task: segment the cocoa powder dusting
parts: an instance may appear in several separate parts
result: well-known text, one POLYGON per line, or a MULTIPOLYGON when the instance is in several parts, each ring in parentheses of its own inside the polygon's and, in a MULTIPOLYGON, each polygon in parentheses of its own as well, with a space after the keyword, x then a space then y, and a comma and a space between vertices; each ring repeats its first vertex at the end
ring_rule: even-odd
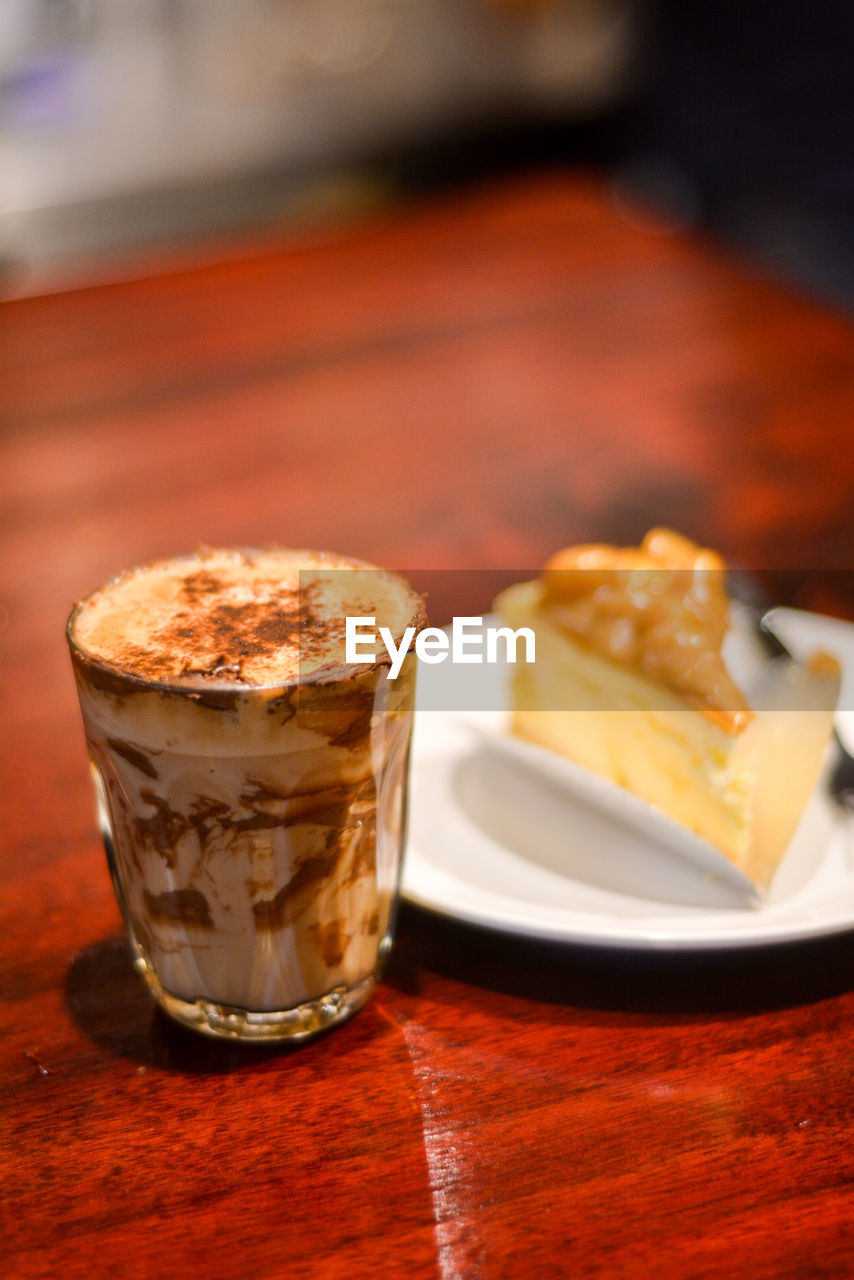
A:
MULTIPOLYGON (((349 671, 345 660, 346 618, 359 609, 366 616, 383 610, 397 634, 410 622, 423 623, 423 603, 399 577, 361 562, 321 552, 213 550, 203 547, 196 555, 157 562, 121 576, 78 604, 69 623, 75 665, 94 686, 120 696, 138 691, 146 682, 177 686, 207 706, 228 709, 249 690, 294 684, 337 681, 349 671)), ((300 710, 296 701, 270 704, 269 713, 285 721, 300 710)), ((369 728, 365 720, 351 729, 357 737, 369 728)), ((340 728, 346 735, 354 716, 340 728)))
POLYGON ((194 615, 179 614, 156 634, 157 643, 165 649, 178 651, 190 641, 195 655, 179 672, 180 677, 195 676, 243 680, 243 664, 278 649, 289 649, 301 654, 318 643, 324 644, 338 627, 338 622, 319 617, 312 607, 313 583, 300 590, 286 589, 274 581, 260 583, 263 598, 235 603, 214 599, 225 588, 214 575, 201 571, 185 580, 183 588, 194 606, 194 615))

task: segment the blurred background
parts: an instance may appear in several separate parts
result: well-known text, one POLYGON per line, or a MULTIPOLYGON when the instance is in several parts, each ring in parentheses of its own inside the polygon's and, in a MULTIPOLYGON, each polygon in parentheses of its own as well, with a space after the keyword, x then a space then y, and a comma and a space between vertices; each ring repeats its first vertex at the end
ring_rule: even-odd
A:
POLYGON ((104 269, 128 251, 259 228, 355 216, 390 201, 535 165, 572 165, 605 172, 620 211, 657 229, 701 227, 732 243, 769 269, 832 302, 854 308, 854 6, 847 0, 815 0, 814 4, 685 0, 0 0, 0 275, 6 295, 40 289, 70 272, 104 269))

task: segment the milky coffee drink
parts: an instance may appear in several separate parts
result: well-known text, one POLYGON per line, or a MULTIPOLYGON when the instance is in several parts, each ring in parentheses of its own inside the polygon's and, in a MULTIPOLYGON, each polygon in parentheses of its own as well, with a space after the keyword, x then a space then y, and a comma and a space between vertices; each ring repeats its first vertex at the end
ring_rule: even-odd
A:
POLYGON ((399 641, 407 627, 424 625, 423 602, 398 575, 326 552, 269 550, 208 550, 127 572, 80 602, 70 615, 68 633, 108 858, 138 967, 162 1006, 173 1017, 211 1035, 260 1040, 305 1038, 348 1017, 368 999, 390 943, 405 828, 407 772, 414 697, 414 654, 392 680, 385 646, 357 666, 345 663, 345 618, 372 617, 399 641))

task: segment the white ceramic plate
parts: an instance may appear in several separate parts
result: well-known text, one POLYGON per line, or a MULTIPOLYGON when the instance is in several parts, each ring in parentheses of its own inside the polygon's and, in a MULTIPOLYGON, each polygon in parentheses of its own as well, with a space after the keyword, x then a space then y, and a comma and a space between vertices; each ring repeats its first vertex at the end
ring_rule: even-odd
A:
MULTIPOLYGON (((756 946, 854 929, 854 822, 828 800, 821 782, 815 790, 766 900, 759 904, 736 878, 720 877, 685 845, 655 839, 661 817, 621 790, 570 766, 566 786, 489 747, 457 710, 420 709, 414 737, 410 825, 403 893, 413 903, 459 920, 526 936, 570 942, 643 949, 696 949, 756 946)), ((854 626, 840 621, 789 610, 777 610, 774 625, 791 649, 800 654, 819 646, 837 655, 844 668, 841 708, 854 708, 854 626)), ((481 704, 496 710, 477 713, 488 733, 494 731, 501 714, 505 674, 498 667, 468 666, 464 680, 480 683, 481 704)), ((453 706, 453 699, 436 693, 446 668, 436 667, 420 671, 422 707, 453 706)), ((837 719, 847 736, 852 729, 850 710, 842 710, 837 719)))

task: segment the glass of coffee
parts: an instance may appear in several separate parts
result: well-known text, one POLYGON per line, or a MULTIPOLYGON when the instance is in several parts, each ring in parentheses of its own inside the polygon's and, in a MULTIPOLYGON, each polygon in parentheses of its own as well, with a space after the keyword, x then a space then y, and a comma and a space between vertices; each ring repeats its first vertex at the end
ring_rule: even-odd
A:
POLYGON ((310 551, 205 550, 128 572, 88 596, 71 611, 67 632, 110 869, 138 969, 161 1006, 175 1019, 209 1035, 260 1041, 305 1039, 350 1017, 370 996, 391 943, 405 832, 408 761, 414 702, 415 656, 410 652, 392 679, 387 647, 361 644, 359 664, 346 663, 346 617, 372 618, 400 643, 408 628, 424 626, 423 602, 400 576, 345 557, 310 551))

